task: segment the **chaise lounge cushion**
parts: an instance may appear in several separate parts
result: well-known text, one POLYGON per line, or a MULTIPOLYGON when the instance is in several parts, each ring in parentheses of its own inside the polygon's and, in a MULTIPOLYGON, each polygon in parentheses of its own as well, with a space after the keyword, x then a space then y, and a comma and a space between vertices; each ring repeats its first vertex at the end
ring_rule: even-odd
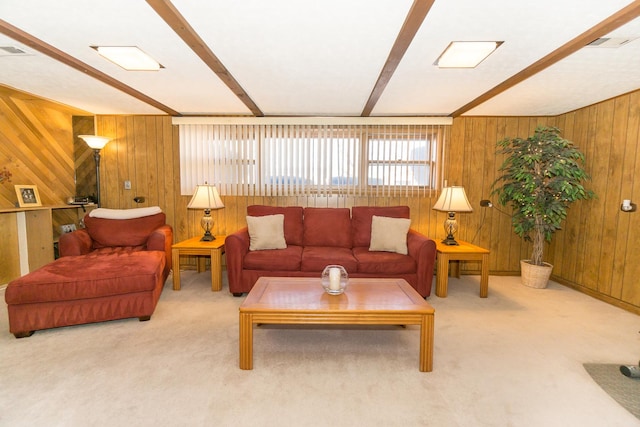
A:
POLYGON ((166 258, 163 253, 158 251, 137 251, 128 253, 115 253, 107 255, 87 255, 63 257, 11 282, 6 290, 5 299, 8 304, 23 304, 90 299, 139 292, 153 292, 159 277, 161 281, 166 258))

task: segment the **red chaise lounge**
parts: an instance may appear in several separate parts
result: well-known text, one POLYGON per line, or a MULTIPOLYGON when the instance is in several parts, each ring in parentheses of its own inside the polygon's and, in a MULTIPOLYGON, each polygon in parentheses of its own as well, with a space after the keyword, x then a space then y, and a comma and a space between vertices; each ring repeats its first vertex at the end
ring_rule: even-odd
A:
POLYGON ((172 228, 166 224, 166 217, 158 207, 123 210, 95 209, 84 217, 85 229, 62 235, 59 240, 60 258, 8 284, 5 295, 8 308, 10 332, 18 338, 30 336, 36 330, 134 317, 144 320, 149 320, 154 311, 171 267, 172 228))

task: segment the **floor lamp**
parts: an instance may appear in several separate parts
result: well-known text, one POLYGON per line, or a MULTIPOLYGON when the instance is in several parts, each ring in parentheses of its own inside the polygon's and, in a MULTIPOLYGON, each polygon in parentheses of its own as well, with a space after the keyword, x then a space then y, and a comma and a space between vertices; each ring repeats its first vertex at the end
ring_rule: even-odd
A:
POLYGON ((100 207, 100 152, 104 147, 104 146, 111 140, 107 137, 92 135, 79 135, 87 144, 91 148, 94 150, 94 157, 96 169, 96 178, 97 194, 96 198, 97 206, 100 207))

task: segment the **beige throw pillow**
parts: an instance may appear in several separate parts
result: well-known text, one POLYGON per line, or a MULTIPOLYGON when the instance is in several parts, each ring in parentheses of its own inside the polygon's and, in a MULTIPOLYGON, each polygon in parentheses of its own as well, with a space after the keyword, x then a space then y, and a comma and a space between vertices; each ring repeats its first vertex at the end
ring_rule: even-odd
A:
POLYGON ((371 238, 369 251, 379 251, 394 252, 406 255, 408 253, 407 244, 407 236, 410 226, 410 219, 400 218, 394 218, 378 216, 373 215, 372 218, 372 225, 371 238))
POLYGON ((275 215, 259 216, 255 217, 249 216, 246 217, 250 239, 250 250, 254 251, 270 249, 283 249, 287 247, 284 235, 284 214, 277 214, 275 215))

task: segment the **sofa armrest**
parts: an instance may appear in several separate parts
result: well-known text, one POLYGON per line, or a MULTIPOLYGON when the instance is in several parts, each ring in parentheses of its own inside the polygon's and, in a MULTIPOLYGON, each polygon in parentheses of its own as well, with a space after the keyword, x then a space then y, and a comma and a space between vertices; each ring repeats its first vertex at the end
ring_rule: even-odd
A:
POLYGON ((166 255, 166 260, 167 270, 171 269, 172 259, 171 248, 173 244, 173 232, 171 226, 166 224, 156 229, 150 234, 146 244, 147 250, 163 251, 166 255))
POLYGON ((227 270, 229 285, 229 289, 233 292, 234 289, 241 289, 242 287, 241 280, 242 282, 243 261, 246 254, 248 253, 250 244, 250 238, 247 226, 227 236, 225 240, 225 250, 227 266, 227 270))
POLYGON ((416 260, 417 269, 418 287, 417 291, 424 297, 429 296, 431 292, 436 255, 436 246, 435 241, 412 229, 410 229, 407 237, 408 255, 416 260))
POLYGON ((92 248, 92 240, 88 232, 84 229, 80 229, 72 232, 63 234, 59 237, 58 246, 60 257, 83 255, 90 252, 92 248))

